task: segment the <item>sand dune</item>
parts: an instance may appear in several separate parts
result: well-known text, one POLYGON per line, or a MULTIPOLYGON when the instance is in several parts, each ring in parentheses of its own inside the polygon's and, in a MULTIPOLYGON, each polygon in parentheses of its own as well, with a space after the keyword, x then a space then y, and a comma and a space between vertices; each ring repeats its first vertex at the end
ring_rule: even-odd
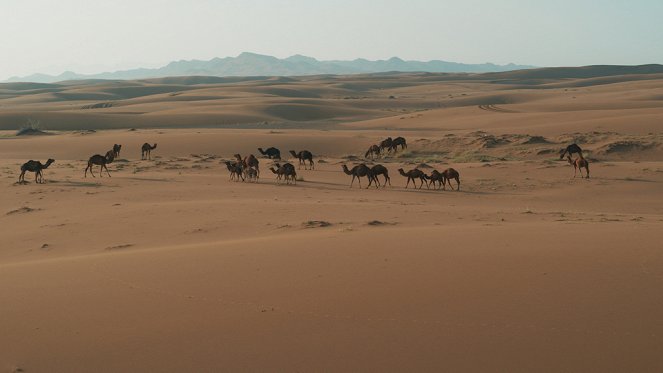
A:
POLYGON ((663 152, 658 95, 662 95, 659 77, 579 88, 522 89, 523 83, 501 84, 434 74, 387 74, 380 76, 227 79, 173 78, 135 82, 69 82, 50 86, 2 85, 0 108, 0 192, 0 371, 465 371, 609 372, 660 370, 663 258, 661 251, 663 152), (308 149, 315 155, 316 170, 298 170, 297 185, 278 184, 269 169, 273 162, 261 156, 259 183, 230 181, 224 161, 272 146, 278 147, 286 160, 298 164, 287 152, 308 149), (407 180, 397 172, 417 167, 426 172, 454 167, 461 173, 461 191, 404 188, 407 180), (361 163, 386 165, 393 186, 360 190, 340 168, 361 163), (574 141, 581 145, 590 164, 591 179, 573 178, 573 167, 558 158, 559 149, 574 141), (88 156, 105 153, 115 142, 123 145, 120 157, 108 166, 112 177, 83 177, 88 156), (368 147, 387 136, 406 136, 408 148, 373 161, 362 158, 368 147), (37 185, 29 172, 24 186, 16 183, 23 161, 57 159, 44 173, 46 183, 37 185), (27 118, 39 119, 51 136, 15 137, 13 128, 27 118), (140 160, 140 146, 146 142, 158 144, 150 160, 140 160), (90 97, 57 95, 44 89, 90 97))

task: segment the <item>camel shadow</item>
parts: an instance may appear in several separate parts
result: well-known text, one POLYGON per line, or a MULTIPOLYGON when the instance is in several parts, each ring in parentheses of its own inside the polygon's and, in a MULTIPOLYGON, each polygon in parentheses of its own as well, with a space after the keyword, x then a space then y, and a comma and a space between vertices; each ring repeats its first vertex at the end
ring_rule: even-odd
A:
POLYGON ((183 181, 178 181, 174 179, 166 178, 151 178, 131 177, 124 177, 123 179, 138 181, 142 181, 161 182, 181 182, 183 181))
POLYGON ((96 183, 97 182, 77 181, 73 181, 69 180, 65 181, 52 180, 47 183, 49 183, 56 184, 61 186, 80 187, 88 187, 88 188, 92 187, 97 188, 102 186, 102 184, 96 183))

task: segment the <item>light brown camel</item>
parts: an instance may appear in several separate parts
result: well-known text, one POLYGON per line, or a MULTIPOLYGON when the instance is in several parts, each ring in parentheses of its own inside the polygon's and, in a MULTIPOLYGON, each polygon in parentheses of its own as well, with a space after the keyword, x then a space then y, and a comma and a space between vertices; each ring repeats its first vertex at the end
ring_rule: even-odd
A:
MULTIPOLYGON (((361 189, 361 177, 367 177, 369 181, 367 188, 370 187, 371 183, 375 178, 370 168, 364 164, 359 164, 351 170, 345 165, 342 166, 343 171, 348 175, 352 175, 352 179, 351 183, 350 188, 352 188, 355 177, 359 182, 359 186, 361 189)), ((376 188, 378 188, 379 184, 376 180, 376 188)))
POLYGON ((457 182, 457 187, 456 191, 460 189, 460 185, 459 172, 456 170, 452 168, 448 168, 442 172, 443 178, 444 176, 443 183, 443 189, 447 190, 446 189, 445 180, 453 191, 453 188, 450 180, 453 179, 457 182))
MULTIPOLYGON (((385 179, 383 186, 384 184, 385 188, 388 182, 391 187, 391 184, 388 169, 384 166, 380 164, 377 164, 371 168, 371 172, 374 179, 376 183, 380 186, 379 180, 378 179, 378 175, 383 175, 385 179)), ((369 187, 370 185, 370 180, 369 182, 369 187)))
POLYGON ((145 143, 142 145, 141 152, 141 159, 146 159, 146 158, 151 160, 151 150, 152 150, 156 149, 157 145, 156 142, 153 146, 149 145, 151 144, 145 143))
POLYGON ((43 183, 43 175, 42 171, 50 166, 56 160, 52 159, 48 159, 44 165, 38 161, 30 160, 22 165, 20 169, 21 169, 21 173, 19 176, 19 183, 25 183, 25 174, 27 171, 35 173, 35 183, 43 183))
POLYGON ((584 158, 583 158, 581 154, 578 159, 572 160, 571 155, 567 156, 568 161, 574 168, 574 179, 577 175, 577 172, 580 171, 581 177, 583 179, 582 168, 585 168, 586 172, 586 178, 589 178, 589 162, 584 158))
POLYGON ((375 144, 371 146, 365 154, 365 158, 369 158, 369 155, 371 159, 375 159, 375 157, 378 157, 379 158, 381 153, 381 149, 377 144, 376 146, 375 144))
POLYGON ((404 171, 401 167, 398 171, 402 176, 407 177, 406 189, 407 188, 408 188, 410 180, 412 180, 414 186, 416 189, 416 183, 415 179, 420 179, 421 181, 419 188, 420 189, 425 182, 427 186, 427 188, 429 187, 427 179, 427 177, 424 172, 416 168, 408 171, 409 172, 404 172, 404 171))
POLYGON ((299 166, 298 169, 300 169, 302 164, 304 165, 306 171, 307 167, 306 162, 308 160, 310 169, 315 169, 314 165, 313 156, 311 152, 307 150, 303 150, 299 152, 293 151, 295 150, 290 150, 290 153, 294 156, 292 157, 298 158, 299 162, 299 166))
POLYGON ((113 162, 114 158, 114 152, 111 150, 106 153, 105 157, 100 155, 101 154, 96 154, 90 157, 88 161, 88 164, 85 170, 85 178, 87 175, 88 168, 92 176, 95 177, 92 169, 93 165, 100 165, 100 177, 102 177, 102 172, 104 168, 107 172, 108 176, 111 177, 111 176, 106 165, 113 162))

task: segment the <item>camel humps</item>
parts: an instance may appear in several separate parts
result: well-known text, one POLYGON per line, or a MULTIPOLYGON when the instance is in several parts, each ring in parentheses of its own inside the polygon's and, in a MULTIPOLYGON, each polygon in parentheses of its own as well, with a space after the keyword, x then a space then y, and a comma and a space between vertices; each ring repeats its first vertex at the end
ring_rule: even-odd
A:
POLYGON ((25 183, 25 173, 29 171, 35 173, 35 183, 43 183, 43 175, 42 171, 50 166, 56 160, 52 159, 48 159, 44 165, 40 161, 30 160, 23 164, 20 169, 21 173, 19 176, 19 183, 25 183))

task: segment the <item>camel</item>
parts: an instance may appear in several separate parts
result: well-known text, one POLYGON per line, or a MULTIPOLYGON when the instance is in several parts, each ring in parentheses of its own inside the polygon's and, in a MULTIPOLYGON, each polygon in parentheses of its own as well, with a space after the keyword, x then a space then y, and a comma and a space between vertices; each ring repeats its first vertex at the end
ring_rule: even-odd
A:
POLYGON ((44 165, 38 161, 30 160, 22 165, 20 169, 21 169, 21 173, 19 177, 19 183, 25 183, 25 174, 27 171, 35 173, 35 183, 43 183, 43 175, 42 170, 48 168, 56 160, 52 159, 48 159, 44 165))
POLYGON ((258 151, 264 156, 266 156, 270 159, 281 159, 280 152, 277 148, 271 147, 263 151, 263 149, 258 147, 258 151))
POLYGON ((398 138, 393 139, 390 150, 393 149, 395 153, 397 150, 398 152, 398 146, 401 146, 401 150, 405 149, 407 148, 407 144, 405 138, 401 137, 396 137, 398 138))
POLYGON ((238 179, 235 181, 239 181, 240 177, 244 182, 243 169, 241 163, 235 162, 237 163, 233 163, 229 161, 226 161, 225 163, 230 173, 230 179, 228 180, 238 179))
POLYGON ((307 167, 306 162, 308 160, 310 169, 314 169, 314 165, 313 156, 311 152, 307 150, 303 150, 299 152, 295 152, 294 150, 290 150, 290 153, 294 156, 292 157, 298 158, 299 162, 299 166, 298 169, 300 169, 302 164, 304 165, 306 171, 307 167))
POLYGON ((450 180, 453 179, 457 182, 457 187, 456 191, 460 189, 460 185, 459 172, 452 168, 448 168, 441 173, 444 177, 442 181, 443 185, 443 189, 445 189, 446 191, 445 180, 449 185, 452 190, 453 190, 453 188, 450 180))
POLYGON ((589 178, 589 165, 588 167, 589 162, 579 154, 579 158, 572 160, 571 155, 567 156, 567 157, 569 164, 573 165, 574 167, 574 179, 577 175, 578 170, 580 171, 581 177, 582 179, 583 177, 582 172, 582 168, 585 168, 586 172, 586 178, 589 178))
POLYGON ((239 154, 234 154, 235 158, 237 159, 237 163, 240 163, 242 166, 246 177, 248 172, 248 170, 253 167, 259 176, 259 160, 252 154, 242 159, 241 155, 239 154))
POLYGON ((85 177, 87 177, 87 173, 88 169, 89 169, 92 176, 95 177, 92 169, 93 165, 100 165, 100 177, 104 177, 101 175, 104 168, 107 172, 108 176, 111 177, 111 176, 106 165, 113 162, 114 158, 114 154, 113 150, 109 150, 104 157, 99 154, 96 154, 90 157, 88 161, 88 164, 85 170, 85 177))
POLYGON ((408 188, 410 180, 412 180, 414 186, 416 189, 416 183, 415 179, 420 179, 421 181, 419 188, 420 190, 424 182, 427 184, 427 188, 429 187, 427 179, 427 177, 424 172, 416 168, 408 171, 407 173, 401 168, 398 170, 401 175, 408 178, 407 181, 406 188, 408 188))
MULTIPOLYGON (((388 169, 384 166, 380 164, 376 165, 371 168, 371 172, 376 183, 380 186, 379 180, 378 179, 378 175, 383 175, 385 179, 384 184, 382 184, 386 187, 387 182, 391 186, 390 178, 388 173, 388 169)), ((370 180, 369 182, 369 187, 370 185, 370 180)))
POLYGON ((376 157, 378 157, 379 159, 381 152, 381 148, 377 145, 372 145, 365 154, 365 158, 369 158, 373 159, 376 157))
POLYGON ((367 189, 371 184, 374 179, 376 180, 376 188, 378 188, 379 184, 373 174, 370 168, 364 164, 361 164, 356 166, 350 171, 346 165, 342 166, 344 172, 349 175, 353 175, 351 183, 350 188, 352 188, 355 177, 359 182, 359 186, 361 189, 361 177, 367 177, 369 181, 369 186, 368 184, 367 189))
POLYGON ((438 191, 444 184, 445 180, 444 174, 436 170, 431 171, 431 175, 427 176, 427 178, 433 186, 434 188, 436 181, 438 184, 438 188, 437 186, 438 191))
POLYGON ((385 149, 389 152, 391 151, 392 147, 393 141, 391 137, 386 138, 388 139, 383 140, 380 144, 380 149, 382 153, 383 151, 384 153, 385 149))
POLYGON ((122 145, 118 144, 114 144, 113 147, 114 158, 118 159, 117 158, 119 157, 122 145))
POLYGON ((569 157, 570 156, 575 153, 576 153, 582 158, 583 158, 582 153, 582 149, 575 143, 568 146, 560 152, 560 159, 561 161, 568 152, 569 157))
POLYGON ((276 169, 272 167, 269 168, 273 173, 277 175, 277 182, 280 182, 283 177, 288 185, 291 181, 296 185, 296 177, 297 177, 295 169, 293 165, 289 163, 285 163, 283 166, 278 163, 275 164, 276 169))
POLYGON ((259 174, 257 169, 252 168, 248 168, 246 172, 247 178, 249 181, 258 182, 259 174))
POLYGON ((156 149, 157 145, 156 143, 152 146, 151 147, 148 143, 144 143, 142 146, 141 150, 141 159, 146 159, 146 158, 151 160, 151 150, 152 150, 156 149))

